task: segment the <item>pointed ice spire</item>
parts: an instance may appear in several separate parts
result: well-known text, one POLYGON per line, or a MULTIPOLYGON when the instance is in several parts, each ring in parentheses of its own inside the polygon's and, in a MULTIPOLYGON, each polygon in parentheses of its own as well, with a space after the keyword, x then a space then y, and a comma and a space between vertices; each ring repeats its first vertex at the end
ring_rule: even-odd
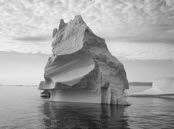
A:
POLYGON ((63 19, 61 19, 59 25, 59 30, 63 28, 66 24, 63 19))
POLYGON ((81 15, 76 15, 73 21, 77 24, 81 23, 85 23, 84 20, 83 20, 81 15))

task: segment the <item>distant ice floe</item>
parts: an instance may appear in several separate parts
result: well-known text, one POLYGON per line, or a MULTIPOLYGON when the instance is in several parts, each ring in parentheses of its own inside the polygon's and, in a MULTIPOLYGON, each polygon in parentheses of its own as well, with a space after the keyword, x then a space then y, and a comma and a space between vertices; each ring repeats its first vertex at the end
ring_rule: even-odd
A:
POLYGON ((152 87, 148 89, 141 92, 133 93, 128 96, 132 96, 136 97, 147 96, 174 96, 174 77, 167 77, 169 78, 164 78, 153 82, 153 83, 152 87))

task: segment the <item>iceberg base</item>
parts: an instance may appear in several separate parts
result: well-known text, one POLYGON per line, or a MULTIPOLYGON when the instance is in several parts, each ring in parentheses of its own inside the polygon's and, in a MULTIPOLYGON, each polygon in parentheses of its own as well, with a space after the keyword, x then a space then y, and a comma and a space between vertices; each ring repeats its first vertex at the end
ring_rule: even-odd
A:
POLYGON ((123 105, 129 105, 127 101, 125 96, 121 96, 117 97, 118 96, 114 95, 113 91, 111 91, 110 89, 107 91, 102 91, 104 90, 98 91, 99 90, 94 91, 78 90, 50 90, 50 101, 65 102, 70 102, 87 103, 91 103, 106 104, 123 105))

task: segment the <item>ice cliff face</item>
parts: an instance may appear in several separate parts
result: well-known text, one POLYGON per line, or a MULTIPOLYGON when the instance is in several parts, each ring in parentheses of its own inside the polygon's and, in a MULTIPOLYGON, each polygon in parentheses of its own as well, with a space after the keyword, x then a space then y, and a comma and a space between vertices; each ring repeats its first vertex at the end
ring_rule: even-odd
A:
POLYGON ((51 100, 60 101, 85 102, 97 103, 114 104, 128 104, 125 100, 124 91, 129 88, 125 70, 123 64, 119 61, 109 52, 104 39, 101 38, 95 35, 92 31, 86 24, 83 20, 81 16, 75 16, 75 18, 68 23, 64 23, 64 21, 60 19, 59 29, 55 28, 53 31, 52 51, 53 55, 49 58, 45 68, 45 73, 44 75, 45 81, 42 81, 39 88, 42 90, 49 90, 51 94, 51 100))

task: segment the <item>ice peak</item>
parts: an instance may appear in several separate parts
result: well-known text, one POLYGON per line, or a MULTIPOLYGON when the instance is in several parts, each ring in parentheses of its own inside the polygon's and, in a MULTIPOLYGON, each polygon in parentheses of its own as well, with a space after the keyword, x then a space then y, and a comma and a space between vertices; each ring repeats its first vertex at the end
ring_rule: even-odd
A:
POLYGON ((81 23, 85 23, 81 15, 76 15, 73 20, 74 22, 78 24, 81 23))
POLYGON ((63 28, 66 24, 63 19, 60 19, 59 28, 59 30, 63 28))

